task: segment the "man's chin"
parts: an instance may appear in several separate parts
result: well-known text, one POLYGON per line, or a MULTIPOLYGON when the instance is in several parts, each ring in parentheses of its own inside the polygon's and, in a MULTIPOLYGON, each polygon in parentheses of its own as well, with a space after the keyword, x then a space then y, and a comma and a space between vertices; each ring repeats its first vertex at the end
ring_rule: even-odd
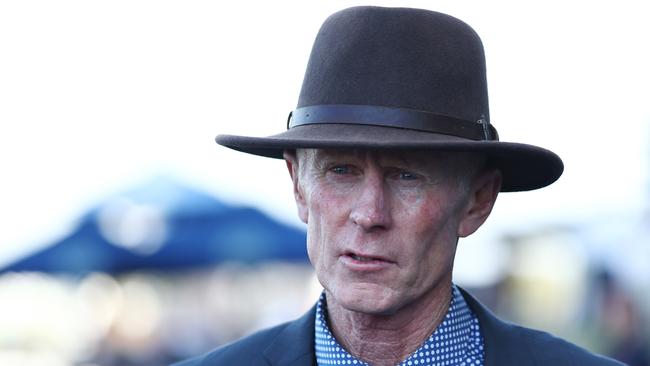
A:
POLYGON ((369 288, 342 290, 335 299, 340 307, 346 310, 370 315, 383 316, 394 314, 398 305, 396 299, 389 291, 369 288))

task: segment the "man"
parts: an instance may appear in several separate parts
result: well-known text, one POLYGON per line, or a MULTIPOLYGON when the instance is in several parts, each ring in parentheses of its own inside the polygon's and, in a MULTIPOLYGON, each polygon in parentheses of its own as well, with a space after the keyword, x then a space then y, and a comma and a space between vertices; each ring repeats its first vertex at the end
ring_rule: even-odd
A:
POLYGON ((489 119, 484 57, 480 39, 468 25, 450 16, 425 10, 354 7, 328 17, 315 40, 296 111, 291 112, 285 132, 269 137, 217 136, 217 143, 248 153, 285 159, 293 184, 299 217, 308 225, 307 253, 325 290, 317 304, 302 318, 255 334, 179 365, 316 365, 339 364, 408 365, 618 365, 613 361, 593 354, 543 332, 527 329, 499 320, 472 297, 451 282, 457 240, 475 232, 488 217, 499 192, 531 190, 553 183, 564 170, 560 158, 550 151, 530 145, 501 142, 489 119))

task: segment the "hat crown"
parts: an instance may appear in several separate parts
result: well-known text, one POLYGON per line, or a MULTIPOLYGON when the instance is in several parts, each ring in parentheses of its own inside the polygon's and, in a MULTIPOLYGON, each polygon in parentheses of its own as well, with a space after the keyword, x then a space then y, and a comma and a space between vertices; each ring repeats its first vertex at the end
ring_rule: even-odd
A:
POLYGON ((337 104, 368 105, 419 110, 469 121, 489 117, 484 51, 480 38, 472 28, 465 23, 449 15, 421 9, 369 7, 355 7, 340 11, 330 16, 322 25, 314 43, 304 79, 297 107, 337 104))

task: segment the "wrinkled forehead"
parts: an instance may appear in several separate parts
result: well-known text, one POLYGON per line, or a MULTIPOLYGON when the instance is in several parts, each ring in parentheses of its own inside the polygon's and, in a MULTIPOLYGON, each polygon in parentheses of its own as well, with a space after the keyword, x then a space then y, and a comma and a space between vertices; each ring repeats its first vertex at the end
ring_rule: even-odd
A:
POLYGON ((415 166, 425 166, 432 165, 436 166, 447 165, 455 166, 482 162, 485 159, 479 154, 467 152, 438 151, 432 150, 397 149, 298 149, 296 153, 299 160, 312 163, 315 163, 334 160, 357 160, 372 159, 381 163, 388 164, 399 163, 400 165, 415 166))

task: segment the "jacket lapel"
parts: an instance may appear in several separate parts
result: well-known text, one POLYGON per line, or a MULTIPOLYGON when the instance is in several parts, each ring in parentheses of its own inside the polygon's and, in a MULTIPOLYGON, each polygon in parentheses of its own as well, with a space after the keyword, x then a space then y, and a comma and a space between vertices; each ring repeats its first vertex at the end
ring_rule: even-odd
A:
POLYGON ((314 305, 305 315, 290 323, 279 333, 274 341, 264 350, 263 354, 271 366, 316 366, 314 346, 315 318, 316 308, 314 305))
POLYGON ((485 366, 526 365, 534 365, 534 361, 531 358, 532 353, 528 346, 521 338, 517 326, 503 321, 499 319, 490 311, 464 290, 460 290, 471 309, 478 317, 485 344, 485 366))

